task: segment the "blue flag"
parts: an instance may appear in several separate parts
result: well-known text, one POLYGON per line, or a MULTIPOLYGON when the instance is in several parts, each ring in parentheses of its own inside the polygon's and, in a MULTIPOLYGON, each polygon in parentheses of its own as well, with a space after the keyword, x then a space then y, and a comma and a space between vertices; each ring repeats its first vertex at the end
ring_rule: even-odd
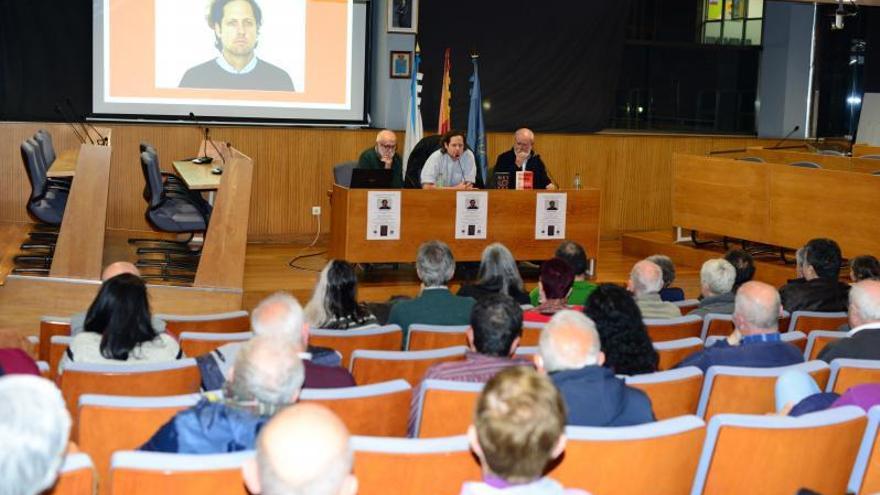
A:
POLYGON ((481 174, 484 188, 488 182, 488 173, 486 151, 486 140, 483 115, 482 110, 482 102, 478 71, 477 56, 472 56, 473 70, 473 74, 471 78, 472 85, 470 95, 469 115, 468 120, 467 141, 475 154, 476 164, 481 174))

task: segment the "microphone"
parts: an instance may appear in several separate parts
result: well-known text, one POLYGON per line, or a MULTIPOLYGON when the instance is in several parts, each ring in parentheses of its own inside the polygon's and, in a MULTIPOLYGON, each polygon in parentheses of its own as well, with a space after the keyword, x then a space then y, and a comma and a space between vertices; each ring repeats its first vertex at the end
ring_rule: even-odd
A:
POLYGON ((71 127, 74 133, 78 139, 82 144, 86 144, 86 140, 80 133, 75 125, 71 121, 60 105, 56 104, 55 109, 54 107, 55 112, 61 115, 67 125, 71 127))
POLYGON ((193 112, 190 112, 189 115, 192 120, 196 123, 200 130, 200 135, 202 129, 204 129, 205 140, 206 142, 204 146, 204 152, 203 154, 201 145, 199 151, 200 156, 197 158, 192 160, 192 163, 201 164, 210 164, 213 160, 211 157, 207 156, 207 142, 209 138, 209 129, 206 127, 203 128, 200 123, 193 112))
MULTIPOLYGON (((80 124, 83 129, 91 141, 91 137, 88 128, 86 128, 86 124, 97 134, 98 138, 96 144, 93 140, 93 144, 106 145, 108 140, 107 137, 103 136, 93 125, 87 122, 85 114, 80 114, 80 124)), ((66 102, 71 111, 74 116, 79 115, 76 111, 69 97, 67 97, 66 102)))
POLYGON ((766 149, 778 149, 780 145, 792 135, 800 129, 800 125, 795 125, 793 129, 787 134, 778 142, 772 147, 766 149))

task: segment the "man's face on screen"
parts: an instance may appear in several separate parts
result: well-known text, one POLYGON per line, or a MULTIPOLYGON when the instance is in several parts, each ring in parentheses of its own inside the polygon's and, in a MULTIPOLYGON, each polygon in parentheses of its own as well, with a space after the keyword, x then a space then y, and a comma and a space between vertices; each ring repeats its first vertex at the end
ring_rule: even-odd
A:
POLYGON ((224 6, 222 22, 214 26, 215 34, 220 38, 223 48, 223 53, 227 58, 232 57, 238 58, 245 57, 249 60, 252 55, 257 42, 258 28, 256 19, 250 3, 244 0, 236 0, 228 3, 224 6))

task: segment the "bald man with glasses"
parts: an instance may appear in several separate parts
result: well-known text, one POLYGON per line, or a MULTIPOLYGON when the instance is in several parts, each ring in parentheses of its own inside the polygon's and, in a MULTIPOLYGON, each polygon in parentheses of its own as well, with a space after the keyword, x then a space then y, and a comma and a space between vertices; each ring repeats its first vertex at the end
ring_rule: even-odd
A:
POLYGON ((392 180, 391 187, 396 188, 403 188, 402 163, 400 155, 396 152, 397 144, 395 132, 387 129, 383 129, 377 134, 375 146, 367 149, 362 152, 358 160, 357 168, 366 169, 388 169, 392 170, 392 180))

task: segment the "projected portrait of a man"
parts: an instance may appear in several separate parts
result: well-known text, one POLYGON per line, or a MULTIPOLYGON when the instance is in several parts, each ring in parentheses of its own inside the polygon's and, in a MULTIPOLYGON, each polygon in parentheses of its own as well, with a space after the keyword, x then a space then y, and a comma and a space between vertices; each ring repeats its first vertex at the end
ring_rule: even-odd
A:
POLYGON ((262 12, 256 0, 211 0, 207 21, 215 35, 215 45, 220 54, 215 58, 195 66, 187 70, 180 81, 179 88, 192 88, 231 89, 277 91, 296 91, 290 75, 282 69, 256 56, 255 49, 258 43, 262 18, 262 12))

